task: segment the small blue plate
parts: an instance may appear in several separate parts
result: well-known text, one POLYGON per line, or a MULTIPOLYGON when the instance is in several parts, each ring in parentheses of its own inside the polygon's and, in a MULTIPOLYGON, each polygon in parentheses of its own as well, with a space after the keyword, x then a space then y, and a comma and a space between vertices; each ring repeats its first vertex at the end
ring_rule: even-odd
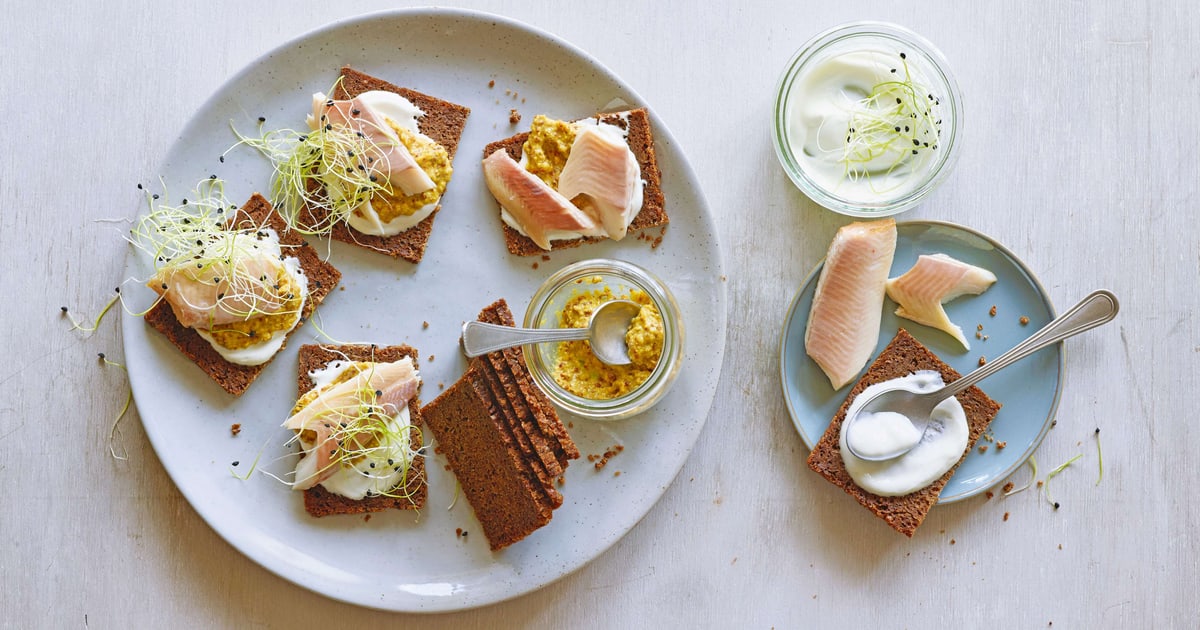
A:
MULTIPOLYGON (((972 347, 967 352, 946 333, 894 315, 896 304, 886 299, 875 357, 890 341, 901 326, 962 375, 976 368, 981 355, 994 359, 1054 319, 1054 309, 1041 284, 1016 256, 988 236, 956 224, 931 221, 899 222, 896 252, 889 277, 897 277, 912 267, 919 255, 940 253, 989 270, 997 276, 997 282, 980 296, 963 296, 944 305, 950 320, 962 328, 972 347), (986 339, 975 338, 980 324, 986 339), (1018 323, 1021 316, 1029 317, 1028 325, 1018 323), (994 304, 998 312, 993 317, 989 312, 994 304)), ((1012 474, 1035 451, 1053 422, 1061 392, 1064 348, 1060 342, 983 381, 980 388, 1004 406, 989 427, 997 443, 978 442, 989 446, 984 454, 973 448, 941 492, 939 503, 953 502, 982 492, 1012 474), (1006 442, 1006 448, 997 448, 998 442, 1006 442)), ((810 450, 825 431, 855 381, 834 392, 825 374, 805 352, 805 330, 822 261, 809 275, 791 305, 785 319, 780 344, 780 372, 784 397, 794 425, 810 450)))

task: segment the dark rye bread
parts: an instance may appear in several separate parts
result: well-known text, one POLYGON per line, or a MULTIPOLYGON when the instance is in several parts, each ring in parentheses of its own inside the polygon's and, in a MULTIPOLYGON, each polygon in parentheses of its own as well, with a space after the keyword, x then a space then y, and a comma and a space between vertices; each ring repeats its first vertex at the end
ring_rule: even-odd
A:
MULTIPOLYGON (((545 395, 533 382, 525 362, 523 348, 517 347, 490 353, 486 356, 504 384, 508 397, 513 401, 524 428, 532 435, 537 435, 553 450, 556 461, 562 469, 566 468, 570 459, 580 458, 580 452, 566 431, 554 408, 545 395)), ((484 309, 477 318, 483 322, 507 326, 515 326, 515 320, 505 300, 501 298, 484 309)))
MULTIPOLYGON (((911 537, 938 499, 939 494, 957 468, 958 464, 929 486, 912 494, 895 497, 882 497, 866 491, 856 485, 845 468, 839 448, 840 429, 848 408, 855 397, 871 384, 905 376, 920 370, 932 370, 940 372, 945 383, 955 380, 961 376, 904 330, 900 329, 894 338, 854 386, 822 437, 807 459, 809 467, 843 490, 897 531, 911 537)), ((1001 406, 975 386, 956 396, 962 405, 968 421, 969 435, 963 458, 967 455, 998 412, 1001 406)))
MULTIPOLYGON (((269 202, 256 192, 238 211, 229 223, 235 228, 256 227, 265 224, 275 230, 286 253, 299 259, 309 283, 309 293, 301 314, 305 321, 341 279, 341 274, 335 267, 320 258, 315 250, 307 244, 300 235, 288 229, 285 222, 273 209, 269 202)), ((229 394, 240 396, 271 361, 255 366, 237 365, 224 360, 218 352, 192 328, 181 326, 166 300, 160 300, 144 317, 146 323, 163 334, 229 394)), ((303 324, 302 320, 291 332, 296 332, 303 324)))
POLYGON ((549 506, 552 510, 562 505, 562 497, 552 485, 552 478, 538 459, 533 454, 527 438, 513 424, 503 411, 500 403, 502 399, 496 397, 488 383, 483 371, 485 367, 480 359, 476 358, 471 363, 473 376, 470 382, 487 413, 499 430, 505 447, 518 457, 521 472, 529 481, 536 494, 539 504, 549 506))
MULTIPOLYGON (((418 509, 424 506, 427 494, 424 456, 418 456, 413 458, 404 492, 395 493, 408 496, 377 496, 354 500, 330 492, 319 485, 304 491, 304 503, 306 511, 315 518, 339 514, 355 514, 384 511, 391 509, 418 509)), ((371 345, 355 344, 338 346, 326 345, 303 345, 299 352, 298 381, 298 399, 312 389, 315 384, 309 376, 310 372, 322 369, 332 362, 342 360, 390 363, 410 356, 416 368, 419 355, 416 349, 406 345, 379 347, 371 345)), ((412 447, 415 451, 423 447, 421 405, 418 394, 409 401, 412 447)))
MULTIPOLYGON (((471 109, 384 81, 348 67, 342 67, 341 78, 332 97, 340 100, 352 98, 366 91, 379 90, 390 91, 406 98, 424 112, 424 116, 418 120, 418 130, 445 148, 452 162, 471 109)), ((364 234, 352 229, 345 222, 339 222, 332 228, 331 237, 337 240, 370 248, 413 263, 419 263, 423 257, 431 231, 433 222, 441 207, 440 202, 435 211, 415 226, 395 235, 384 237, 364 234)), ((316 226, 324 217, 309 208, 305 221, 316 226)))
POLYGON ((481 399, 476 388, 478 363, 469 366, 464 376, 422 409, 422 414, 436 439, 439 451, 444 454, 494 551, 517 542, 548 523, 552 517, 552 508, 544 502, 544 496, 524 472, 525 467, 517 450, 507 446, 502 435, 502 424, 489 414, 486 401, 481 399))
MULTIPOLYGON (((628 111, 628 134, 627 141, 640 166, 642 178, 645 182, 642 207, 629 226, 631 231, 668 225, 669 219, 666 212, 664 195, 661 186, 661 173, 658 167, 648 112, 643 108, 628 111)), ((525 256, 542 254, 546 252, 530 239, 501 221, 507 247, 510 253, 525 256)), ((523 146, 530 133, 526 132, 486 145, 483 157, 487 157, 499 149, 505 149, 514 160, 520 160, 523 146)), ((606 239, 598 237, 551 241, 552 250, 564 249, 606 239)), ((626 124, 621 115, 624 111, 599 115, 600 121, 626 128, 626 124)))

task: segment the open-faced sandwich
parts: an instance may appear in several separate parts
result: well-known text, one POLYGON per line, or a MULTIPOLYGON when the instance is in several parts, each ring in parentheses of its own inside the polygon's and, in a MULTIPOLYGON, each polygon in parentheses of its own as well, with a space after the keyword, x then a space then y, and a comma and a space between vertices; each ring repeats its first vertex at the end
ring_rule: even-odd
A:
POLYGON ((532 255, 606 239, 621 240, 630 231, 667 225, 668 221, 648 113, 644 108, 621 112, 602 114, 572 122, 552 119, 541 114, 534 117, 530 131, 489 144, 484 151, 483 169, 488 188, 500 204, 502 225, 508 252, 519 255, 532 255))
POLYGON ((302 133, 289 130, 270 131, 258 139, 241 138, 262 152, 275 163, 276 173, 271 194, 292 227, 307 234, 327 236, 418 263, 423 257, 440 202, 453 173, 452 162, 470 109, 345 67, 330 93, 314 93, 311 112, 306 119, 308 129, 302 133))
POLYGON ((426 489, 419 393, 421 380, 417 367, 417 350, 406 345, 382 347, 370 345, 306 345, 301 347, 298 380, 299 399, 283 426, 294 431, 302 452, 292 480, 292 489, 303 492, 306 512, 316 517, 381 511, 391 509, 417 509, 425 505, 426 489))
POLYGON ((131 242, 152 257, 154 272, 147 285, 160 295, 157 302, 144 316, 146 323, 162 333, 227 392, 240 396, 284 345, 287 337, 307 318, 341 278, 337 269, 319 258, 316 252, 274 212, 268 200, 256 194, 240 208, 225 205, 223 198, 202 197, 175 207, 161 206, 144 217, 131 232, 131 242))
MULTIPOLYGON (((903 385, 916 391, 928 391, 959 378, 959 374, 901 328, 895 337, 852 388, 827 429, 808 457, 809 467, 843 490, 897 531, 911 537, 927 515, 957 467, 967 455, 995 417, 1001 406, 977 387, 972 387, 939 405, 928 429, 913 449, 896 458, 883 461, 860 460, 846 446, 846 439, 858 439, 860 444, 879 436, 848 436, 843 429, 848 414, 857 412, 856 399, 871 386, 894 387, 903 379, 903 385)), ((877 428, 864 418, 854 423, 854 431, 871 431, 877 428)), ((911 422, 901 416, 898 420, 912 430, 911 422)), ((887 431, 886 440, 897 432, 887 431)))

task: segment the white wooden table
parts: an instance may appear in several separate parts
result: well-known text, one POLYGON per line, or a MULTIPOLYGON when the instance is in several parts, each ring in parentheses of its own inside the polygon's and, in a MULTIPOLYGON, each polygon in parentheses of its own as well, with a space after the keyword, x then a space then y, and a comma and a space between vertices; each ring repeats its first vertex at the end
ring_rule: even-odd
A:
POLYGON ((706 428, 679 477, 648 516, 610 551, 563 580, 517 600, 458 614, 419 618, 360 609, 314 595, 258 567, 215 535, 179 494, 146 441, 135 411, 121 425, 127 461, 112 460, 105 447, 109 423, 126 398, 124 375, 97 363, 97 352, 121 359, 121 338, 115 317, 88 338, 67 331, 59 306, 94 314, 120 279, 127 248, 108 219, 130 219, 139 207, 135 184, 150 175, 194 109, 233 72, 281 42, 339 17, 396 6, 372 0, 348 9, 329 2, 167 4, 112 0, 66 5, 42 2, 5 3, 0 66, 8 90, 0 106, 0 250, 3 254, 4 394, 0 403, 0 625, 15 627, 361 627, 370 624, 424 623, 432 627, 842 627, 1197 627, 1198 447, 1200 272, 1200 116, 1200 9, 1192 2, 936 4, 751 2, 716 6, 604 1, 553 9, 529 1, 466 2, 463 6, 501 13, 556 33, 594 55, 634 86, 674 132, 705 184, 729 269, 730 320, 725 365, 706 428), (1065 384, 1057 422, 1037 454, 1044 469, 1081 452, 1084 459, 1054 480, 1057 512, 1035 492, 987 500, 983 496, 935 509, 912 541, 892 533, 805 467, 806 450, 783 408, 776 356, 780 325, 791 297, 845 219, 812 204, 789 183, 774 159, 769 128, 773 83, 795 48, 820 29, 859 18, 902 22, 935 42, 950 59, 969 108, 961 159, 950 181, 907 217, 947 220, 972 226, 1007 245, 1036 272, 1060 310, 1096 287, 1115 290, 1124 307, 1116 323, 1067 342, 1065 384), (1095 486, 1094 428, 1102 427, 1106 477, 1095 486))

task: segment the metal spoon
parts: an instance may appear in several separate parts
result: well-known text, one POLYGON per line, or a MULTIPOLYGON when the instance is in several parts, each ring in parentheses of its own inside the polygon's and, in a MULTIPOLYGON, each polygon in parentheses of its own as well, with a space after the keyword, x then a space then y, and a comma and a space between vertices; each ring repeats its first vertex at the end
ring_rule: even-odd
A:
POLYGON ((631 322, 641 309, 641 304, 627 300, 613 300, 601 304, 593 313, 586 328, 545 329, 516 328, 475 321, 466 322, 463 327, 462 337, 463 347, 468 357, 474 357, 501 349, 535 343, 588 340, 593 353, 604 363, 612 365, 625 365, 631 363, 625 338, 631 322))
MULTIPOLYGON (((1007 352, 964 376, 934 391, 918 393, 902 389, 883 390, 866 400, 855 415, 846 419, 841 431, 848 431, 864 412, 875 413, 889 411, 905 415, 923 437, 929 423, 933 409, 942 401, 955 395, 1000 370, 1044 348, 1062 340, 1111 321, 1117 314, 1119 305, 1116 297, 1110 291, 1100 290, 1089 295, 1071 309, 1007 352)), ((921 441, 891 453, 864 456, 853 449, 851 440, 846 440, 847 446, 853 456, 866 461, 883 461, 896 458, 911 450, 921 441)))

